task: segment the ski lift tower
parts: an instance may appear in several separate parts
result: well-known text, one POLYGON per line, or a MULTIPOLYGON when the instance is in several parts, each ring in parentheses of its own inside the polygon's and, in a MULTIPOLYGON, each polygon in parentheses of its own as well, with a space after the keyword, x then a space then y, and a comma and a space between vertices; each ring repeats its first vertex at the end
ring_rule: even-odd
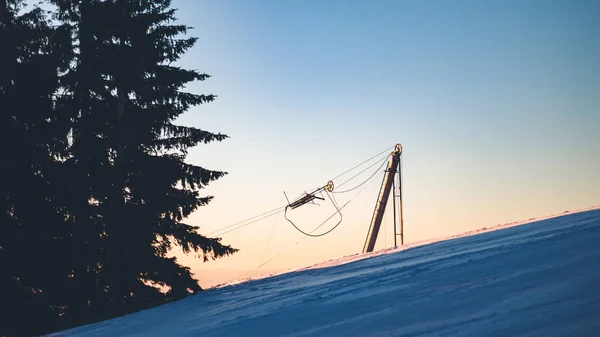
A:
POLYGON ((390 194, 393 194, 394 230, 394 245, 397 246, 397 237, 400 236, 400 245, 403 245, 403 227, 402 204, 402 183, 401 166, 402 144, 397 144, 393 151, 384 176, 378 197, 365 243, 363 249, 363 253, 372 252, 374 248, 381 225, 390 194), (398 207, 398 212, 395 211, 398 207))

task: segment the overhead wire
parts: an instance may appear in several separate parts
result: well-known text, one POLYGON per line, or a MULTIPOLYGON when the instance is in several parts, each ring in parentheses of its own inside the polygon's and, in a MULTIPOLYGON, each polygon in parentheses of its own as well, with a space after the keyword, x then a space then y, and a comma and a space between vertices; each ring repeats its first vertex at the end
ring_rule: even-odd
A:
MULTIPOLYGON (((285 212, 287 206, 283 206, 271 210, 252 217, 213 231, 206 234, 207 236, 214 235, 220 236, 245 227, 275 215, 285 212)), ((374 159, 380 156, 394 147, 392 146, 384 150, 369 158, 331 179, 332 181, 341 177, 374 159)), ((365 169, 360 172, 356 175, 347 180, 339 185, 341 186, 353 179, 357 176, 367 170, 365 169)), ((345 191, 335 192, 338 193, 343 193, 351 191, 363 185, 368 179, 366 181, 351 189, 345 191)), ((367 169, 375 165, 371 164, 367 169)))
MULTIPOLYGON (((284 216, 287 221, 298 231, 306 236, 313 237, 320 237, 328 234, 332 231, 339 226, 343 219, 343 216, 337 204, 331 196, 332 189, 329 193, 325 192, 337 211, 324 221, 319 227, 331 219, 336 214, 340 214, 340 219, 336 225, 335 225, 329 230, 325 232, 318 234, 307 233, 300 228, 291 220, 287 217, 287 212, 291 205, 286 206, 284 212, 284 216)), ((365 184, 368 181, 375 175, 376 175, 385 164, 390 155, 390 153, 380 160, 378 160, 348 179, 344 182, 337 186, 338 187, 342 186, 362 174, 369 169, 378 164, 381 164, 373 174, 366 180, 360 184, 350 189, 343 191, 337 193, 342 193, 349 192, 358 188, 365 184)), ((377 157, 386 152, 384 151, 364 161, 350 170, 345 172, 344 174, 352 170, 357 168, 371 160, 377 157)), ((343 175, 338 175, 335 179, 343 175)), ((322 195, 321 191, 318 192, 322 195)), ((295 208, 293 205, 291 208, 295 208)))
POLYGON ((341 183, 336 185, 336 188, 338 188, 346 184, 360 175, 369 169, 381 162, 387 160, 387 158, 389 158, 391 154, 386 154, 386 155, 368 166, 345 181, 341 183))
MULTIPOLYGON (((273 212, 280 211, 282 211, 285 207, 286 206, 282 206, 271 210, 252 217, 235 223, 219 229, 211 232, 205 235, 212 235, 230 228, 258 218, 273 212)), ((269 216, 277 214, 278 213, 274 213, 270 215, 269 216)), ((217 235, 221 235, 223 234, 219 234, 217 235)), ((262 217, 261 220, 263 219, 262 217)))
POLYGON ((257 219, 253 221, 249 222, 234 228, 228 230, 217 235, 221 236, 231 232, 242 228, 248 226, 257 222, 265 219, 279 214, 283 212, 285 208, 281 207, 283 208, 276 212, 257 219))
MULTIPOLYGON (((212 232, 204 235, 206 236, 212 236, 210 235, 220 236, 242 228, 275 215, 281 214, 284 210, 285 206, 276 208, 270 211, 265 212, 258 215, 250 218, 243 221, 237 222, 233 224, 212 232), (238 227, 232 228, 236 225, 240 225, 238 227), (256 219, 253 221, 247 222, 252 219, 256 219)), ((179 247, 169 250, 169 254, 174 254, 183 250, 183 246, 179 246, 179 247)))
MULTIPOLYGON (((295 249, 298 244, 303 240, 309 238, 309 236, 304 236, 298 240, 290 247, 286 250, 284 250, 274 256, 268 260, 260 264, 252 270, 246 272, 231 280, 226 283, 230 283, 252 273, 256 272, 257 270, 266 265, 286 253, 295 249)), ((360 190, 341 207, 339 207, 340 212, 344 208, 376 180, 373 178, 377 175, 370 176, 370 182, 360 190)), ((313 233, 316 231, 330 219, 327 219, 309 233, 313 233)), ((332 197, 335 199, 335 196, 332 197)))
MULTIPOLYGON (((371 176, 364 181, 358 185, 346 190, 338 191, 335 190, 331 193, 346 193, 354 190, 360 187, 370 180, 370 179, 378 173, 380 173, 381 170, 385 165, 389 156, 386 156, 381 162, 377 162, 367 167, 367 169, 372 167, 373 166, 378 163, 382 163, 381 164, 374 172, 371 176)), ((362 171, 359 174, 364 172, 366 169, 362 171)), ((340 186, 343 185, 342 183, 340 186)))
MULTIPOLYGON (((309 236, 304 236, 293 244, 289 249, 282 251, 266 261, 261 263, 254 269, 243 274, 226 283, 229 283, 256 271, 287 252, 292 250, 303 240, 309 237, 322 236, 331 232, 340 225, 341 220, 333 227, 327 231, 318 235, 312 235, 338 212, 342 217, 341 210, 343 209, 370 185, 376 180, 374 179, 385 163, 388 156, 382 159, 382 165, 368 178, 360 184, 350 189, 342 191, 338 191, 326 193, 336 209, 336 212, 312 230, 309 236), (333 193, 346 193, 354 190, 362 186, 365 186, 344 204, 340 208, 333 193)), ((242 228, 272 216, 281 214, 287 210, 287 206, 283 206, 272 210, 228 226, 216 231, 211 232, 208 235, 216 233, 231 228, 230 230, 223 232, 218 235, 223 235, 235 230, 242 228), (239 225, 238 228, 234 226, 239 225)), ((337 179, 352 171, 388 151, 394 147, 392 146, 375 155, 333 178, 332 181, 337 179)), ((342 186, 379 162, 379 161, 371 165, 346 181, 339 186, 342 186)), ((264 258, 264 253, 261 259, 261 262, 264 258)), ((276 217, 274 224, 278 221, 276 217)))
MULTIPOLYGON (((282 213, 277 213, 277 215, 274 220, 273 223, 269 236, 269 237, 265 246, 265 249, 261 257, 261 263, 263 262, 267 252, 272 239, 277 221, 279 218, 279 214, 281 214, 282 213)), ((281 199, 280 204, 283 202, 284 196, 282 196, 281 199)))
MULTIPOLYGON (((206 236, 213 235, 217 236, 221 236, 250 225, 270 217, 281 214, 284 210, 285 206, 280 207, 245 220, 236 223, 204 235, 206 236), (231 229, 221 232, 222 231, 231 227, 231 229), (256 220, 249 222, 246 222, 252 219, 256 220), (239 225, 238 227, 232 228, 235 225, 239 225), (264 215, 263 218, 259 216, 264 215)), ((183 247, 180 247, 170 250, 169 253, 170 254, 176 253, 183 250, 183 247)))
POLYGON ((311 234, 315 231, 308 233, 304 231, 298 227, 288 218, 287 217, 287 206, 285 211, 286 212, 284 212, 286 220, 297 230, 301 233, 307 236, 312 237, 320 237, 328 234, 331 232, 340 225, 343 219, 343 217, 341 213, 341 208, 338 208, 337 204, 334 202, 329 193, 324 193, 327 195, 336 209, 336 212, 326 219, 319 227, 326 223, 329 220, 334 217, 336 213, 340 215, 340 219, 337 224, 327 231, 319 234, 311 234))
MULTIPOLYGON (((372 179, 377 176, 376 175, 372 175, 369 179, 372 180, 358 192, 343 205, 341 206, 343 207, 339 207, 339 211, 340 211, 344 208, 352 201, 370 185, 376 179, 372 179)), ((317 230, 329 220, 329 218, 323 222, 318 226, 310 233, 312 233, 317 230)))
POLYGON ((384 150, 370 158, 362 162, 350 169, 346 171, 331 179, 333 181, 350 172, 377 157, 394 148, 394 146, 393 146, 384 150))

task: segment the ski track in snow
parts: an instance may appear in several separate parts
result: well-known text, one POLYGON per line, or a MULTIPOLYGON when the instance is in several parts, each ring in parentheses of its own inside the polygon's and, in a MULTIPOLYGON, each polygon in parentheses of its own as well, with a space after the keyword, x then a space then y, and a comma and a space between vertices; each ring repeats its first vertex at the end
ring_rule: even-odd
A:
POLYGON ((183 300, 107 321, 52 334, 52 336, 346 336, 600 336, 600 210, 598 209, 531 223, 396 251, 390 250, 362 260, 360 255, 340 260, 341 266, 331 261, 315 267, 273 277, 209 290, 183 300))

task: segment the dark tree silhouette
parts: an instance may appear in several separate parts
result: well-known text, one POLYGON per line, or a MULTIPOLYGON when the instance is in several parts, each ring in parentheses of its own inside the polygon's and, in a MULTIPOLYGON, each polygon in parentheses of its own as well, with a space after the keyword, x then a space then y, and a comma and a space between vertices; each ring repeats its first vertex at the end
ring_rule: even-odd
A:
POLYGON ((189 164, 184 161, 188 148, 197 144, 223 140, 227 136, 189 127, 174 125, 173 121, 192 106, 213 101, 214 95, 199 95, 181 91, 185 84, 195 80, 204 81, 209 76, 173 65, 185 51, 194 45, 196 38, 179 38, 189 27, 173 24, 175 12, 170 6, 170 1, 133 1, 53 0, 58 7, 58 19, 71 25, 76 37, 76 65, 64 76, 65 92, 60 98, 60 109, 73 118, 72 141, 67 167, 71 180, 68 188, 74 202, 87 204, 71 205, 76 228, 92 228, 93 238, 83 231, 75 234, 97 243, 102 256, 97 271, 104 283, 107 304, 112 316, 139 309, 164 297, 153 284, 168 287, 167 297, 176 298, 201 290, 188 269, 166 255, 174 244, 180 245, 185 253, 195 251, 205 259, 221 257, 235 252, 231 247, 222 245, 219 239, 206 238, 198 233, 196 227, 183 223, 183 219, 199 207, 208 203, 212 197, 199 194, 202 187, 225 174, 189 164))
POLYGON ((65 249, 64 209, 60 207, 61 182, 60 158, 66 154, 68 121, 58 115, 54 107, 54 95, 59 87, 58 73, 67 66, 70 34, 64 27, 51 28, 39 7, 24 13, 23 1, 15 0, 11 1, 1 0, 0 5, 0 238, 0 309, 2 316, 0 327, 0 335, 36 334, 48 329, 59 328, 55 321, 68 299, 57 295, 66 293, 67 276, 70 269, 65 249))
POLYGON ((167 255, 172 248, 180 247, 184 253, 195 253, 204 260, 222 257, 238 251, 221 243, 219 238, 208 238, 199 234, 196 228, 183 220, 199 207, 207 204, 213 197, 201 194, 201 188, 226 174, 186 163, 187 150, 198 144, 224 140, 227 136, 173 123, 176 118, 193 106, 214 100, 214 95, 200 95, 182 91, 187 82, 207 80, 208 75, 178 67, 175 63, 197 40, 185 37, 188 27, 172 24, 177 19, 169 1, 121 0, 50 0, 57 8, 56 16, 59 26, 51 27, 41 9, 21 14, 22 0, 0 0, 0 148, 3 158, 0 162, 0 272, 0 307, 11 314, 0 327, 0 335, 36 334, 108 318, 186 296, 202 290, 189 270, 167 255))

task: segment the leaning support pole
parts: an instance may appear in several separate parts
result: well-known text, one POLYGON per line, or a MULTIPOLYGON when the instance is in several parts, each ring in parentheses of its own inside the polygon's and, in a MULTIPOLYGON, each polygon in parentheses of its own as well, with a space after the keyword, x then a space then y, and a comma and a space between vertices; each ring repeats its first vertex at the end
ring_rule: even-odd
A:
POLYGON ((392 201, 393 207, 393 212, 394 220, 393 224, 394 240, 394 247, 397 247, 397 236, 400 234, 398 234, 396 218, 396 201, 397 197, 396 192, 395 179, 392 181, 394 181, 392 185, 393 193, 393 203, 392 201))
POLYGON ((381 224, 390 193, 392 189, 393 181, 399 165, 400 157, 402 150, 402 145, 397 144, 386 171, 378 199, 376 204, 368 234, 363 249, 363 253, 372 252, 381 226, 381 224))

